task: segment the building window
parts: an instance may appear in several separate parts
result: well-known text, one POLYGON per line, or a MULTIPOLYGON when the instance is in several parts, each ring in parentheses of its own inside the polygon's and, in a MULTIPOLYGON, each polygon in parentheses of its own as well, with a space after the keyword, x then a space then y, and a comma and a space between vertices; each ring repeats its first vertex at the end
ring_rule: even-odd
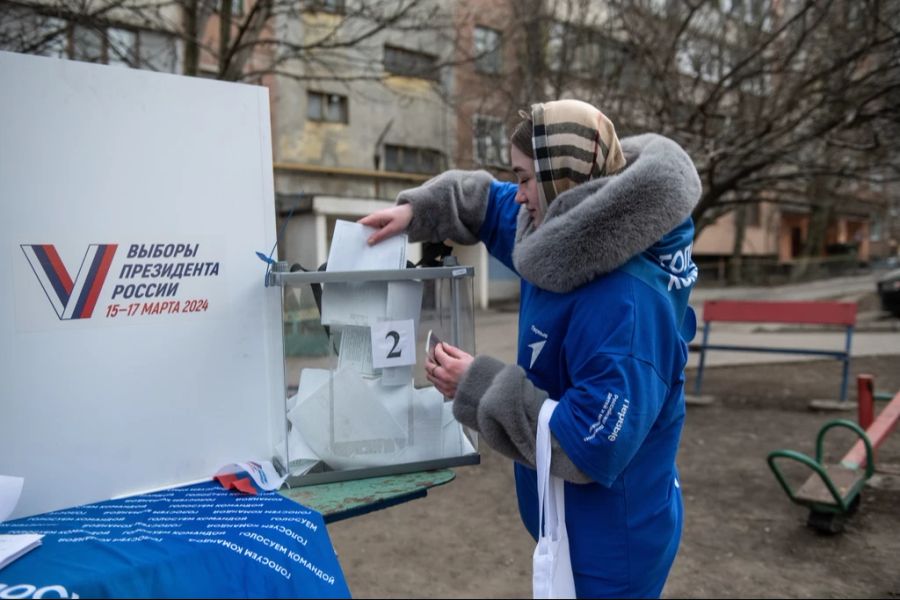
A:
POLYGON ((652 11, 658 15, 667 15, 677 8, 678 4, 677 0, 650 0, 649 4, 652 11))
MULTIPOLYGON (((752 25, 757 25, 766 30, 771 29, 771 9, 773 3, 768 0, 720 0, 719 7, 722 13, 735 19, 741 19, 746 23, 752 25)), ((847 5, 851 7, 856 4, 851 2, 847 5)))
POLYGON ((0 50, 28 53, 46 56, 65 57, 67 51, 69 26, 65 20, 44 16, 27 9, 13 6, 7 1, 0 9, 0 50))
POLYGON ((432 174, 443 170, 444 164, 444 157, 442 153, 433 149, 385 144, 385 169, 389 171, 432 174))
POLYGON ((502 66, 501 41, 501 34, 496 30, 480 26, 476 26, 474 30, 474 43, 475 65, 477 71, 484 73, 500 73, 502 66))
POLYGON ((473 133, 474 157, 476 162, 482 165, 506 165, 508 153, 506 130, 503 122, 495 117, 475 115, 473 126, 473 133))
POLYGON ((72 22, 65 19, 44 16, 28 10, 11 9, 8 22, 0 23, 0 49, 17 51, 89 62, 140 68, 169 72, 177 72, 179 48, 175 36, 147 30, 106 26, 99 23, 89 24, 72 22))
MULTIPOLYGON (((244 13, 244 0, 232 0, 231 5, 231 12, 232 16, 242 16, 244 13)), ((222 0, 216 0, 216 5, 215 10, 218 14, 222 11, 222 0)))
POLYGON ((133 31, 111 28, 107 30, 107 64, 130 67, 136 64, 138 59, 137 52, 138 48, 137 39, 137 34, 133 31))
POLYGON ((311 91, 307 91, 307 119, 314 121, 318 121, 340 123, 348 123, 348 101, 346 96, 321 92, 311 91))
POLYGON ((346 10, 346 4, 345 0, 314 0, 308 3, 308 10, 336 14, 344 14, 346 10))
POLYGON ((77 25, 72 28, 69 52, 69 58, 80 61, 99 63, 106 63, 104 48, 106 40, 105 31, 77 25))
POLYGON ((603 82, 603 84, 630 89, 642 89, 650 83, 645 70, 641 69, 636 58, 636 49, 631 45, 611 38, 591 28, 568 23, 554 22, 550 28, 546 55, 547 65, 550 70, 567 76, 603 82))
POLYGON ((178 61, 178 52, 174 37, 156 32, 113 28, 102 28, 98 29, 74 25, 70 29, 68 46, 64 56, 75 60, 146 69, 173 73, 177 71, 178 61))
POLYGON ((745 226, 750 227, 761 227, 761 206, 759 202, 751 202, 751 203, 744 205, 745 215, 745 226))
POLYGON ((392 46, 384 45, 384 69, 392 74, 436 80, 438 76, 437 60, 435 56, 392 46))
POLYGON ((137 37, 138 45, 138 55, 139 59, 138 66, 151 69, 156 71, 173 73, 177 71, 179 57, 174 39, 167 35, 156 32, 143 31, 138 33, 137 37))
POLYGON ((870 222, 870 235, 869 239, 876 242, 881 241, 883 233, 883 221, 876 219, 870 222))
POLYGON ((732 51, 723 44, 717 43, 712 40, 701 38, 688 38, 683 41, 676 50, 675 60, 679 72, 690 77, 697 77, 705 81, 714 83, 719 81, 730 69, 733 63, 732 51))
POLYGON ((61 19, 37 17, 39 20, 35 31, 43 42, 39 47, 36 53, 41 55, 60 58, 67 57, 68 45, 67 34, 69 26, 67 22, 61 19))

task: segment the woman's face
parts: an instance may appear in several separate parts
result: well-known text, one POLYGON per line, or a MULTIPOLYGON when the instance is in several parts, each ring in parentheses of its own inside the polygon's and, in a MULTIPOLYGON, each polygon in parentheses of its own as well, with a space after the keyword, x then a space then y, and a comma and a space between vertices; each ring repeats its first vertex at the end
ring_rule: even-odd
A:
POLYGON ((516 202, 525 206, 530 213, 535 229, 540 225, 544 216, 539 207, 538 188, 534 171, 534 161, 511 143, 510 148, 510 157, 513 171, 518 180, 518 188, 515 198, 516 202))

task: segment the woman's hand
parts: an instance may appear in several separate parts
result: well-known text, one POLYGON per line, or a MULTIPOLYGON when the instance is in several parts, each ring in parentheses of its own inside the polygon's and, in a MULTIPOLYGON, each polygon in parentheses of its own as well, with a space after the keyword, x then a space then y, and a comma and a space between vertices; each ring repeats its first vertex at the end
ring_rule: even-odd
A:
POLYGON ((475 358, 460 349, 441 341, 435 348, 433 361, 430 356, 425 360, 426 378, 447 398, 455 398, 459 382, 475 358))
POLYGON ((362 218, 356 222, 376 229, 377 231, 369 237, 368 242, 371 246, 387 238, 405 231, 411 222, 413 214, 412 207, 409 203, 377 211, 362 218))

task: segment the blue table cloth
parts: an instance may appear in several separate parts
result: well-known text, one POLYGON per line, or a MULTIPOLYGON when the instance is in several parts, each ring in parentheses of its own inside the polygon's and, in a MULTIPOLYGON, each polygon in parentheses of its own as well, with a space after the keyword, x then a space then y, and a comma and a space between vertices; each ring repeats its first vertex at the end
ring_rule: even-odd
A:
POLYGON ((218 483, 210 482, 115 500, 111 500, 0 523, 0 533, 44 533, 41 545, 0 570, 0 597, 229 597, 350 597, 349 591, 321 515, 296 503, 275 492, 262 492, 254 497, 223 489, 218 483))

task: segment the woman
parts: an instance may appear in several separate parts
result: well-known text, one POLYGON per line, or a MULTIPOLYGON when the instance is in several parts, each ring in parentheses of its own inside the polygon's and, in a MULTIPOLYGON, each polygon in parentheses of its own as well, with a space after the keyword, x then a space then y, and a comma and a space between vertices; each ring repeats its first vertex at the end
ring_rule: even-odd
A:
POLYGON ((701 193, 700 180, 688 155, 672 141, 652 133, 618 140, 612 123, 596 108, 580 101, 563 100, 534 105, 511 137, 511 163, 519 185, 496 181, 486 172, 449 171, 398 196, 398 206, 368 215, 359 222, 379 229, 369 238, 372 244, 406 229, 412 241, 452 239, 462 244, 483 241, 492 254, 522 277, 517 367, 484 355, 473 357, 445 343, 426 364, 429 379, 445 396, 454 398, 453 413, 460 422, 479 431, 486 443, 514 460, 520 514, 529 532, 537 538, 538 516, 534 464, 537 415, 547 397, 560 401, 550 422, 553 447, 551 473, 565 479, 566 524, 578 597, 655 597, 660 595, 680 541, 683 508, 675 463, 684 417, 683 374, 695 322, 686 301, 697 272, 690 258, 693 229, 689 216, 701 193))

